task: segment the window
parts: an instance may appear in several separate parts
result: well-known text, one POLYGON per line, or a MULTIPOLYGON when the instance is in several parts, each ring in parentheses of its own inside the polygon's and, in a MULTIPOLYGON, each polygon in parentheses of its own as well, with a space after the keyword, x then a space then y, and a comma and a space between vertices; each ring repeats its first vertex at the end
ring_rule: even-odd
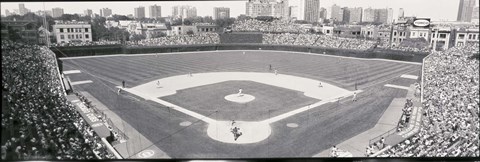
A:
POLYGON ((463 42, 459 42, 458 41, 457 46, 463 46, 463 42))
POLYGON ((394 43, 396 40, 396 38, 393 38, 394 43))
POLYGON ((435 34, 432 34, 432 38, 435 38, 435 34))
POLYGON ((66 36, 68 37, 66 38, 71 39, 71 36, 69 35, 66 36))
POLYGON ((88 32, 88 28, 85 28, 85 32, 88 32))
POLYGON ((439 34, 440 38, 446 38, 446 34, 439 34))
POLYGON ((463 34, 459 34, 458 38, 459 36, 459 39, 464 39, 465 37, 465 35, 463 34))
POLYGON ((60 35, 60 39, 65 39, 64 35, 60 35))
POLYGON ((88 34, 87 34, 85 34, 85 38, 87 38, 88 40, 89 36, 88 34))
POLYGON ((61 28, 59 29, 60 33, 63 33, 64 32, 63 28, 61 28))
POLYGON ((414 37, 416 33, 414 31, 413 33, 412 31, 411 36, 414 37))
POLYGON ((75 39, 78 39, 78 34, 75 34, 75 39))
POLYGON ((397 34, 397 32, 394 32, 394 36, 398 35, 397 34))
POLYGON ((82 39, 82 34, 79 34, 79 38, 82 39))
POLYGON ((472 34, 469 34, 468 37, 469 40, 472 39, 472 34))

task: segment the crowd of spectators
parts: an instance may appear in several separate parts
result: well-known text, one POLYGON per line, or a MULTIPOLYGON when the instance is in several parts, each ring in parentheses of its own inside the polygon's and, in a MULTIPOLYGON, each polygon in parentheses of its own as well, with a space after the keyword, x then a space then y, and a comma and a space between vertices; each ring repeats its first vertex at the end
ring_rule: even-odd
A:
POLYGON ((426 53, 430 52, 430 47, 428 45, 420 46, 407 46, 401 45, 395 46, 391 46, 386 43, 381 43, 377 44, 376 48, 386 49, 390 49, 395 50, 407 52, 422 52, 426 53))
POLYGON ((363 50, 372 49, 376 42, 373 41, 361 39, 348 38, 344 38, 333 36, 314 34, 301 34, 285 33, 280 34, 263 34, 263 44, 287 45, 293 45, 314 46, 330 48, 351 49, 363 50))
POLYGON ((73 42, 62 43, 56 44, 58 43, 52 43, 51 46, 56 47, 63 47, 80 46, 91 46, 108 45, 113 45, 122 44, 118 41, 97 41, 83 42, 77 41, 79 42, 71 41, 73 42))
POLYGON ((216 44, 220 43, 220 39, 218 34, 216 33, 210 33, 204 32, 206 33, 198 33, 190 35, 178 35, 162 37, 157 38, 145 39, 138 41, 128 41, 127 44, 129 46, 152 46, 173 45, 184 45, 205 44, 216 44))
POLYGON ((245 20, 239 20, 235 21, 232 29, 233 31, 242 32, 254 32, 275 33, 305 33, 307 30, 300 24, 295 23, 294 21, 286 20, 282 20, 264 21, 253 19, 247 19, 245 20))
POLYGON ((422 120, 422 126, 419 133, 402 142, 381 154, 382 157, 454 157, 479 157, 479 134, 480 130, 479 121, 479 61, 477 58, 471 58, 475 53, 478 57, 479 51, 478 43, 459 47, 454 47, 448 50, 440 52, 435 52, 426 58, 424 70, 424 99, 423 103, 424 109, 422 120))
POLYGON ((38 160, 42 159, 49 160, 57 159, 61 160, 76 159, 108 159, 113 157, 100 142, 98 137, 86 123, 71 103, 67 102, 58 70, 54 53, 47 48, 35 45, 27 45, 14 43, 10 41, 2 41, 1 49, 2 55, 2 130, 1 147, 2 159, 13 160, 24 160, 33 159, 38 160))
POLYGON ((402 114, 400 122, 398 123, 397 132, 399 132, 407 128, 409 124, 411 117, 412 113, 413 105, 412 99, 407 99, 405 104, 403 108, 402 109, 402 114))

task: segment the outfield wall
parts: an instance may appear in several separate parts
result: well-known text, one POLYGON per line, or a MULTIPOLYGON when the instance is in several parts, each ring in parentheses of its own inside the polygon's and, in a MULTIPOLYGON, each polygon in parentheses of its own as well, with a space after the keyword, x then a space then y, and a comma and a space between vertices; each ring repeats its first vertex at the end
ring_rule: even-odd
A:
POLYGON ((366 51, 358 50, 341 49, 333 48, 328 48, 312 46, 282 45, 272 45, 252 43, 232 43, 230 44, 221 44, 199 45, 181 45, 159 46, 140 46, 136 47, 117 45, 93 46, 62 47, 51 47, 52 51, 59 57, 95 56, 96 55, 125 54, 134 54, 157 53, 169 53, 182 52, 205 51, 228 50, 268 50, 289 51, 313 53, 341 56, 364 58, 377 58, 421 63, 426 54, 417 53, 382 50, 383 51, 371 50, 366 51))

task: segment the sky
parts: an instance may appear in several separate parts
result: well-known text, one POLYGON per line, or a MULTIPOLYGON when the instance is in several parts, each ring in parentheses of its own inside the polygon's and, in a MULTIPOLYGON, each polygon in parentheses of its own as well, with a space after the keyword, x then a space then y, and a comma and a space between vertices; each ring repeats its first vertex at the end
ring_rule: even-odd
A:
MULTIPOLYGON (((245 5, 248 0, 240 0, 236 1, 109 1, 87 2, 30 2, 1 2, 1 14, 4 15, 7 8, 12 13, 14 9, 18 9, 20 3, 26 4, 24 6, 34 12, 39 10, 43 10, 43 4, 45 4, 45 9, 48 10, 57 7, 63 8, 65 13, 73 14, 76 13, 83 14, 83 11, 87 9, 92 9, 94 14, 95 13, 99 14, 99 10, 102 8, 108 8, 112 9, 113 14, 119 14, 124 15, 133 14, 135 7, 144 6, 146 11, 146 15, 148 18, 149 12, 148 6, 156 4, 162 6, 162 16, 165 17, 172 14, 172 6, 179 5, 188 5, 196 7, 198 16, 213 16, 213 7, 230 7, 230 16, 235 17, 241 14, 245 14, 245 5)), ((320 7, 326 8, 328 13, 333 4, 336 4, 342 7, 359 7, 366 8, 370 7, 375 8, 392 8, 394 12, 394 17, 397 17, 398 8, 403 8, 406 16, 428 17, 435 21, 442 20, 451 21, 455 21, 457 16, 458 8, 460 0, 320 0, 320 7)), ((298 0, 289 0, 289 6, 300 6, 300 1, 298 0)))

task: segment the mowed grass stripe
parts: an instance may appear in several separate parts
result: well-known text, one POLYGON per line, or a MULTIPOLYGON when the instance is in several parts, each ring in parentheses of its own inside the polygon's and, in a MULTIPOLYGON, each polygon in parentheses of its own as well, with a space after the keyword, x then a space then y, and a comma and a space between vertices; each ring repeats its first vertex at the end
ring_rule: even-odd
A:
POLYGON ((94 71, 98 71, 98 69, 101 69, 100 72, 102 75, 110 77, 113 76, 119 76, 123 79, 118 80, 120 81, 122 80, 126 80, 133 81, 138 80, 138 74, 139 72, 132 69, 127 67, 129 66, 123 63, 119 64, 119 62, 115 62, 114 59, 100 59, 96 58, 96 59, 89 60, 90 65, 94 67, 95 67, 94 71))
MULTIPOLYGON (((142 80, 161 77, 199 72, 226 71, 249 71, 268 72, 268 63, 263 63, 261 58, 268 54, 249 55, 229 54, 215 54, 208 53, 204 54, 167 55, 151 56, 128 57, 111 57, 115 59, 108 59, 109 64, 113 63, 117 65, 108 65, 109 69, 118 66, 126 67, 120 71, 125 71, 125 75, 133 80, 142 80), (250 61, 252 59, 255 61, 250 61)), ((324 59, 317 56, 311 56, 304 60, 298 60, 298 55, 271 54, 275 56, 287 56, 287 58, 277 57, 267 60, 275 67, 279 69, 279 73, 306 73, 319 79, 337 83, 343 83, 343 85, 349 85, 356 80, 358 81, 369 78, 382 73, 389 72, 403 64, 394 64, 393 67, 391 62, 375 62, 375 67, 370 61, 358 60, 351 60, 341 59, 340 62, 334 61, 339 59, 324 59), (353 64, 346 68, 345 62, 353 64), (291 60, 289 58, 297 58, 291 60), (311 62, 309 64, 304 62, 311 62)))
POLYGON ((409 68, 401 65, 396 65, 398 66, 392 66, 385 68, 375 68, 374 70, 366 72, 356 73, 350 73, 352 74, 348 76, 350 77, 342 77, 341 79, 337 79, 349 83, 347 82, 351 82, 357 80, 369 79, 375 76, 380 75, 392 73, 398 71, 403 71, 401 70, 397 70, 400 69, 409 68))
MULTIPOLYGON (((371 71, 372 69, 372 67, 371 65, 366 62, 357 62, 362 64, 358 64, 348 65, 345 63, 336 66, 340 66, 341 67, 336 67, 334 66, 329 68, 335 69, 330 71, 332 73, 333 73, 332 77, 340 77, 345 75, 346 74, 358 71, 371 71)), ((382 62, 379 63, 374 65, 373 68, 382 68, 389 65, 386 64, 388 63, 382 62)), ((357 63, 356 61, 355 63, 357 63)))
POLYGON ((358 76, 367 76, 365 75, 371 76, 387 71, 389 71, 404 65, 394 65, 392 66, 377 66, 372 69, 373 68, 370 68, 366 70, 352 70, 355 68, 350 68, 351 71, 350 71, 346 74, 342 76, 334 77, 335 80, 347 80, 353 76, 353 77, 358 76))
MULTIPOLYGON (((364 77, 363 79, 359 79, 357 82, 357 86, 375 85, 389 79, 394 79, 392 78, 397 77, 401 74, 400 73, 408 71, 411 68, 407 67, 403 67, 392 71, 386 72, 375 75, 367 76, 369 77, 364 77)), ((355 78, 349 82, 349 85, 354 86, 355 82, 355 78)))
POLYGON ((192 64, 188 65, 187 63, 183 63, 183 62, 179 60, 177 61, 166 61, 160 58, 153 58, 151 59, 145 58, 141 60, 144 62, 145 62, 148 67, 153 67, 151 68, 159 69, 157 68, 161 66, 163 67, 167 66, 174 67, 178 67, 178 66, 182 67, 183 70, 187 71, 191 71, 195 69, 195 68, 190 65, 192 64))
POLYGON ((129 69, 129 71, 136 75, 135 79, 141 80, 147 77, 149 75, 147 74, 146 74, 148 70, 146 68, 143 64, 143 62, 139 62, 135 60, 126 58, 127 57, 120 57, 117 59, 115 58, 111 60, 113 62, 117 64, 115 65, 121 65, 125 67, 123 68, 129 69))

